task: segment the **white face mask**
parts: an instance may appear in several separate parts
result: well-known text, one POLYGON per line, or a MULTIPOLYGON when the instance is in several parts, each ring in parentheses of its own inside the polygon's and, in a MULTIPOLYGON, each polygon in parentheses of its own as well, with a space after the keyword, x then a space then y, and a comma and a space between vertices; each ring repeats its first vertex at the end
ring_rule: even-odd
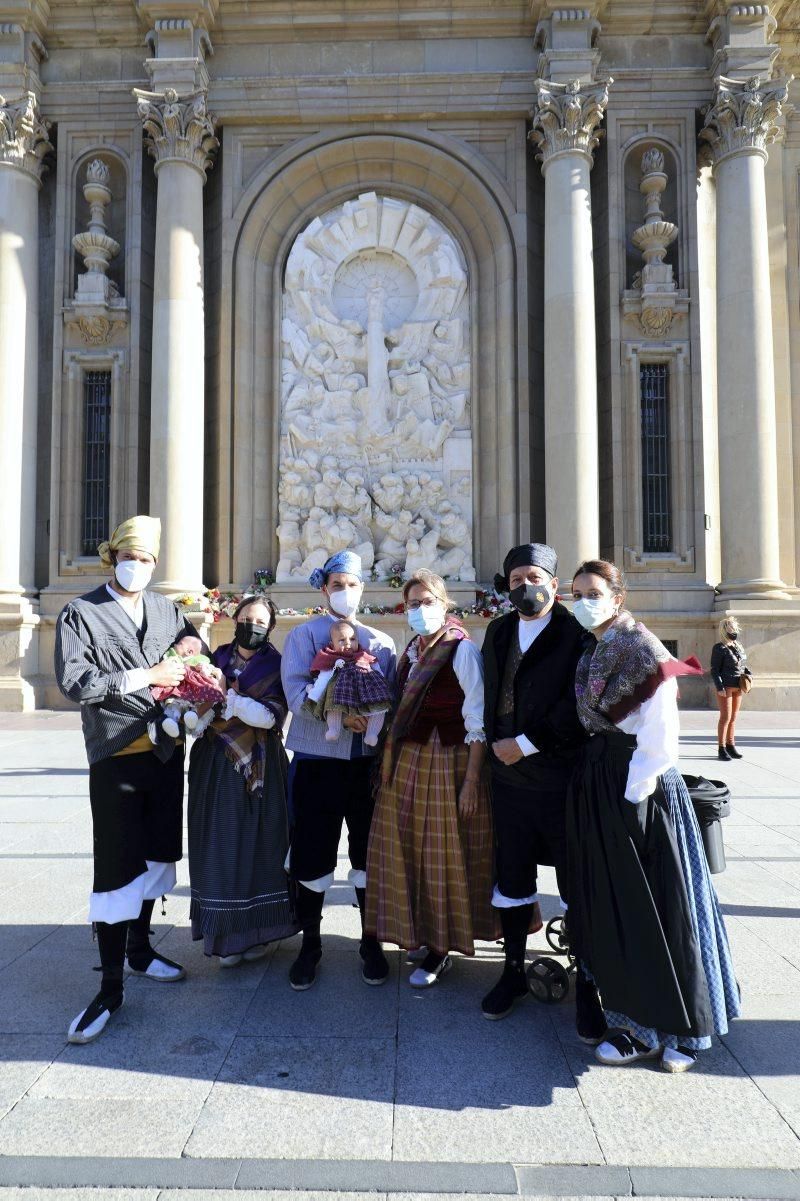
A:
POLYGON ((327 594, 330 607, 336 614, 348 618, 353 617, 360 604, 362 589, 360 585, 348 585, 343 589, 327 594))
POLYGON ((432 635, 442 628, 445 618, 445 610, 441 602, 430 605, 421 605, 418 609, 408 610, 407 615, 408 624, 415 633, 425 636, 432 635))
POLYGON ((606 598, 583 598, 576 601, 573 606, 573 614, 582 627, 588 630, 592 630, 617 615, 617 607, 612 597, 606 598))
POLYGON ((151 579, 155 567, 155 563, 148 563, 137 560, 125 560, 117 563, 115 567, 115 577, 120 586, 127 592, 140 592, 146 588, 151 579))

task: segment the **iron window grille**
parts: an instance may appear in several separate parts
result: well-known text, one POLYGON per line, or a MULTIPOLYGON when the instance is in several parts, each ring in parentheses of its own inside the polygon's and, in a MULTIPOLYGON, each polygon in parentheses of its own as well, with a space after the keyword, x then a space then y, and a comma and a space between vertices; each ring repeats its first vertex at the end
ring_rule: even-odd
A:
POLYGON ((640 370, 642 450, 643 538, 644 553, 663 553, 672 551, 671 486, 669 415, 669 370, 667 364, 642 364, 640 370))
POLYGON ((82 550, 84 556, 96 556, 98 544, 105 538, 109 524, 109 487, 111 370, 93 370, 85 372, 83 384, 84 402, 84 460, 83 483, 82 550))

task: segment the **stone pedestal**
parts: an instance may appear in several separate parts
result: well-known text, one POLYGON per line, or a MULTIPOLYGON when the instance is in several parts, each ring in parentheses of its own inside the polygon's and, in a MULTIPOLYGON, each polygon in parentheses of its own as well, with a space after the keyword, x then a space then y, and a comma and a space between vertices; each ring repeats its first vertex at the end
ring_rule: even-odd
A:
POLYGON ((38 279, 38 199, 43 157, 50 148, 46 125, 40 119, 34 94, 28 93, 18 100, 7 102, 0 96, 0 482, 0 684, 0 709, 21 709, 33 706, 33 691, 25 679, 36 672, 34 631, 38 618, 32 598, 35 590, 34 569, 37 450, 38 279))
POLYGON ((775 124, 788 91, 783 83, 763 86, 757 77, 743 83, 720 77, 715 102, 708 111, 702 136, 712 146, 717 196, 717 350, 722 579, 719 589, 721 604, 756 598, 787 599, 785 585, 780 581, 775 396, 767 212, 765 186, 766 145, 777 132, 775 124))
POLYGON ((599 554, 598 436, 594 290, 590 186, 592 151, 599 141, 597 132, 608 98, 608 83, 582 85, 577 79, 566 86, 540 81, 531 137, 537 143, 545 181, 545 456, 546 538, 558 551, 562 574, 566 580, 582 559, 599 554))
POLYGON ((217 143, 203 92, 181 98, 170 88, 163 95, 136 91, 138 109, 156 166, 158 186, 155 249, 150 437, 150 513, 162 519, 161 553, 155 578, 161 591, 178 594, 202 591, 204 399, 203 185, 217 143))

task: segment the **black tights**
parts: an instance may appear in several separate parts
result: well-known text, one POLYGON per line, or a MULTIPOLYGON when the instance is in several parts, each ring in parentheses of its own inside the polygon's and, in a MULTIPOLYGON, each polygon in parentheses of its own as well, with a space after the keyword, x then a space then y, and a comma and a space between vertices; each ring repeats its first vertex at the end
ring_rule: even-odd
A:
POLYGON ((152 951, 149 940, 150 926, 155 900, 145 900, 139 915, 136 919, 111 924, 103 922, 95 923, 101 963, 101 995, 113 996, 123 992, 123 973, 126 950, 130 964, 138 970, 145 970, 152 958, 152 951))

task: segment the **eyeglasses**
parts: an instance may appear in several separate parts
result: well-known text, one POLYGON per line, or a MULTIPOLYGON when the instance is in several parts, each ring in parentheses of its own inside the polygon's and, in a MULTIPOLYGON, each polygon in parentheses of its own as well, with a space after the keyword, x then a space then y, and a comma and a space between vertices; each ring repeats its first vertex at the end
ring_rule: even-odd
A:
POLYGON ((427 608, 432 607, 440 603, 439 601, 434 598, 428 598, 421 600, 406 601, 405 607, 407 611, 417 611, 421 606, 427 608))

